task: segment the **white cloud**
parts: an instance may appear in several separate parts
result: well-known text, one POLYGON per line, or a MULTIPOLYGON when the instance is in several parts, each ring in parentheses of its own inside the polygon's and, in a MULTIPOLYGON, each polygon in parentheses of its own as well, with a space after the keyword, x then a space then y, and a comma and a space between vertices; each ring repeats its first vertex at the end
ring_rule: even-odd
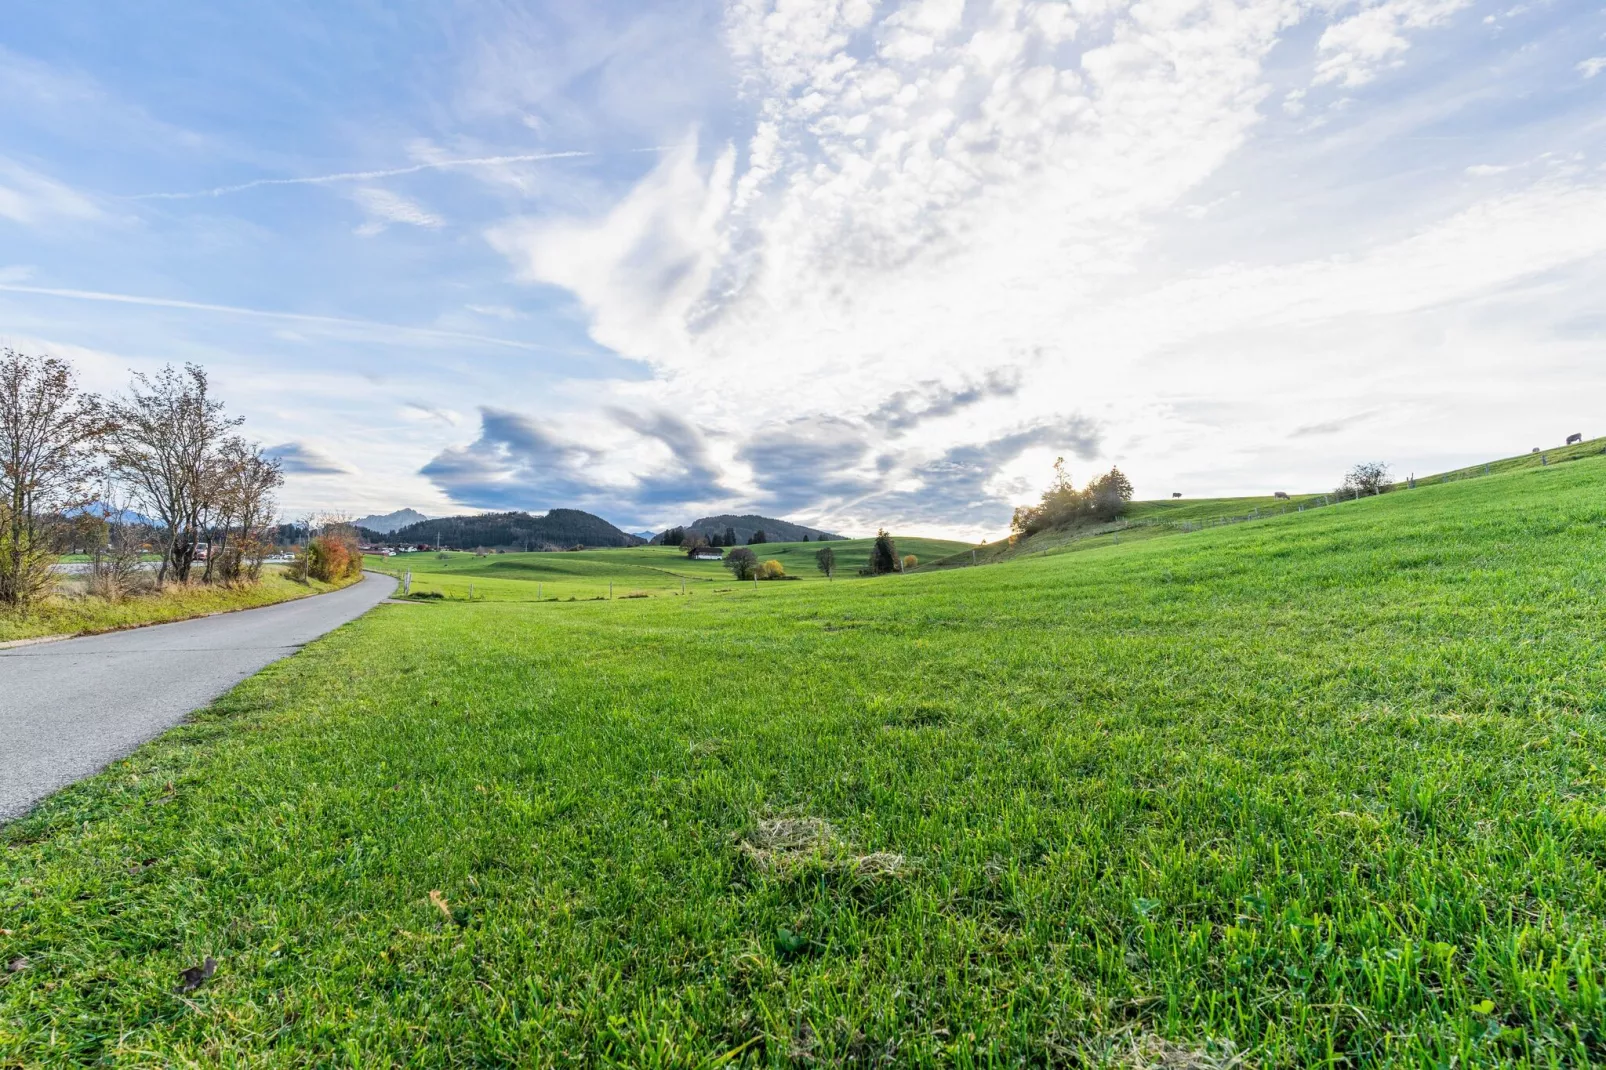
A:
POLYGON ((524 314, 508 306, 475 304, 469 304, 464 306, 470 311, 480 315, 507 321, 514 321, 526 318, 524 314))
POLYGON ((601 343, 627 355, 649 357, 671 350, 688 353, 693 308, 708 288, 713 270, 724 247, 719 227, 727 207, 734 153, 726 151, 707 174, 697 165, 695 140, 690 139, 665 157, 604 219, 572 222, 516 221, 494 229, 487 235, 494 246, 509 256, 528 280, 559 284, 573 291, 594 315, 593 336, 601 343))
POLYGON ((1591 79, 1606 69, 1606 56, 1598 56, 1586 59, 1578 64, 1577 68, 1586 79, 1591 79))
POLYGON ((1382 0, 1382 2, 1363 3, 1356 13, 1327 27, 1318 43, 1319 60, 1315 79, 1318 84, 1334 82, 1351 88, 1371 81, 1382 67, 1398 61, 1398 57, 1411 46, 1406 31, 1421 30, 1442 25, 1456 13, 1470 4, 1471 0, 1382 0))
POLYGON ((433 229, 441 227, 445 222, 442 218, 428 211, 414 201, 386 189, 375 187, 361 187, 353 192, 353 198, 368 216, 368 221, 357 228, 357 233, 366 236, 378 234, 394 223, 433 229))
MULTIPOLYGON (((217 197, 264 187, 307 185, 327 185, 411 175, 427 171, 463 169, 480 169, 493 170, 514 165, 586 157, 595 154, 579 151, 563 151, 547 153, 502 155, 485 157, 453 158, 441 156, 410 165, 388 168, 283 178, 265 178, 201 190, 150 193, 133 196, 131 200, 185 200, 217 197)), ((358 191, 359 196, 376 191, 358 191)))
POLYGON ((30 225, 60 220, 97 218, 102 213, 92 200, 55 179, 0 157, 0 218, 30 225))

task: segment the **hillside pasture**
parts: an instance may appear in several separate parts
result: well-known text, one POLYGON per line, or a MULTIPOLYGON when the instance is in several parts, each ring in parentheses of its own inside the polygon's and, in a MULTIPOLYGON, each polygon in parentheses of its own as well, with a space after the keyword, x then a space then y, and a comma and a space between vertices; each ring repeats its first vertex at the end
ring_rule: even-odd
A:
POLYGON ((0 981, 0 1064, 268 1065, 1586 1067, 1606 1059, 1606 460, 1582 460, 1152 540, 943 573, 709 590, 691 598, 386 606, 246 682, 205 714, 0 831, 0 960, 24 962, 0 981), (179 972, 213 956, 217 974, 193 992, 174 993, 179 972))

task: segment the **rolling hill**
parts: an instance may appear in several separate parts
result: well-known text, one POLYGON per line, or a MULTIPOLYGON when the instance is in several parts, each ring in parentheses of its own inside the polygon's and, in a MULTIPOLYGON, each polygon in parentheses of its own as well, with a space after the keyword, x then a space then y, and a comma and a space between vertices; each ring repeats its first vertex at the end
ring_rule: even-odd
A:
POLYGON ((769 542, 801 542, 806 535, 812 542, 822 539, 839 539, 843 536, 779 519, 750 514, 740 515, 723 514, 717 516, 705 517, 683 526, 687 532, 695 532, 708 536, 723 536, 728 529, 734 529, 739 542, 745 544, 756 531, 764 531, 769 542))
MULTIPOLYGON (((1061 553, 1179 534, 1290 513, 1305 512, 1338 504, 1329 492, 1301 492, 1281 499, 1271 495, 1258 496, 1132 501, 1125 516, 1107 523, 1089 520, 1063 528, 1046 530, 1022 540, 1003 539, 939 559, 922 562, 922 568, 937 570, 997 562, 1018 557, 1061 553)), ((1387 493, 1416 492, 1433 485, 1458 482, 1532 469, 1545 469, 1606 455, 1606 436, 1567 445, 1552 447, 1429 475, 1410 477, 1389 484, 1387 493)))
POLYGON ((522 511, 437 518, 407 525, 392 532, 380 541, 394 545, 426 545, 452 549, 513 549, 526 550, 565 549, 578 545, 590 547, 628 547, 642 544, 642 540, 587 512, 568 509, 553 509, 538 517, 522 511))

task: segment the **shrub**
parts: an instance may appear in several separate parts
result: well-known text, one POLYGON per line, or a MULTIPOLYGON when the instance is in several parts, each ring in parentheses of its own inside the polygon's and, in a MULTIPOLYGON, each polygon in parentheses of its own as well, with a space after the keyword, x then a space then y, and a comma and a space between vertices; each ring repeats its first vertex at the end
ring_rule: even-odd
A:
POLYGON ((292 576, 302 579, 310 577, 324 582, 335 582, 357 576, 362 570, 362 556, 354 534, 346 530, 332 530, 311 540, 292 568, 292 576))
POLYGON ((918 557, 912 553, 904 556, 902 560, 903 568, 907 570, 916 568, 918 564, 918 557))
POLYGON ((772 559, 763 562, 757 569, 758 579, 765 580, 786 579, 784 568, 779 561, 772 559))

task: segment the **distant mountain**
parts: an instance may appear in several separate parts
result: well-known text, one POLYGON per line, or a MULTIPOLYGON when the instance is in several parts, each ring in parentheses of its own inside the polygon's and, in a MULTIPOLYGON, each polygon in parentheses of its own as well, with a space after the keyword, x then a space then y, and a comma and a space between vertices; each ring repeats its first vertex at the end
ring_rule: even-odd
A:
POLYGON ((756 531, 764 531, 768 542, 797 542, 808 536, 811 540, 838 539, 842 536, 782 520, 755 515, 727 515, 701 518, 684 526, 686 533, 696 532, 706 536, 723 536, 728 529, 734 529, 739 542, 745 544, 756 531))
POLYGON ((412 508, 404 508, 387 514, 365 516, 354 521, 353 525, 381 534, 388 534, 406 526, 427 521, 428 517, 412 508))
POLYGON ((657 537, 657 533, 649 531, 639 531, 630 533, 636 537, 649 543, 657 537))
POLYGON ((128 508, 114 509, 106 503, 97 501, 84 506, 72 508, 64 511, 63 515, 69 517, 88 515, 115 524, 131 524, 158 527, 162 526, 160 521, 128 508))
POLYGON ((565 549, 578 545, 590 547, 620 547, 641 545, 644 540, 621 530, 599 517, 582 511, 567 509, 553 509, 539 517, 523 512, 491 513, 430 519, 407 525, 387 534, 382 540, 388 544, 440 546, 449 549, 505 549, 528 550, 565 549))

